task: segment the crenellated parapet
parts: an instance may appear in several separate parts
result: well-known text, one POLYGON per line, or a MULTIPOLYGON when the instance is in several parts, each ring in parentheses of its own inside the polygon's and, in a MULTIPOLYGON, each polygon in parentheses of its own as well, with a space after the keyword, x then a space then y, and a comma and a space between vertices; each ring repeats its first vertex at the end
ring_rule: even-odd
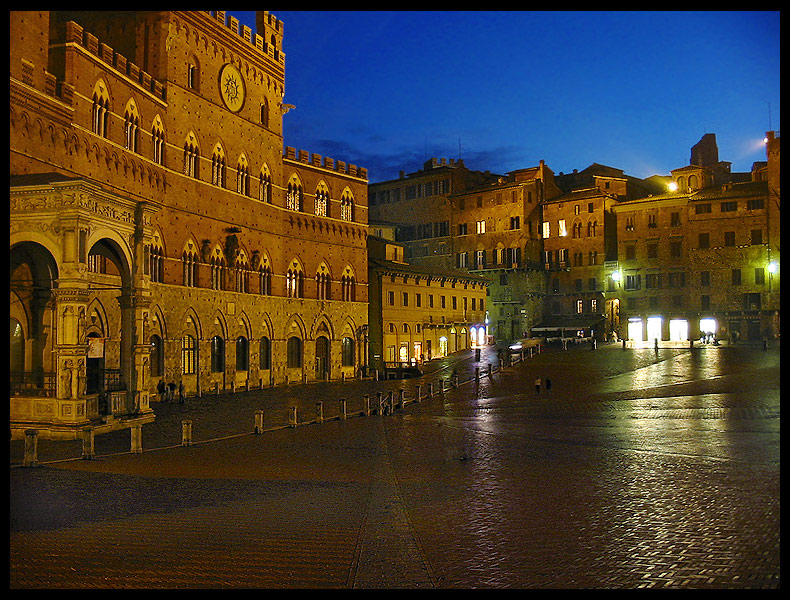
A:
POLYGON ((363 167, 358 167, 352 164, 348 164, 343 161, 336 161, 332 158, 328 157, 323 157, 319 154, 311 153, 305 150, 299 150, 297 155, 295 148, 286 146, 284 156, 285 159, 299 162, 308 165, 367 180, 368 176, 367 169, 363 167))
POLYGON ((166 89, 164 85, 124 56, 114 51, 112 47, 101 42, 97 37, 86 30, 80 24, 70 20, 66 25, 65 42, 79 45, 89 53, 115 69, 139 86, 159 99, 166 100, 166 89))
POLYGON ((269 59, 283 66, 285 62, 285 54, 282 50, 282 40, 284 32, 284 26, 283 22, 267 11, 257 11, 257 32, 253 32, 251 28, 240 23, 238 18, 228 14, 224 11, 204 11, 208 16, 218 22, 269 59))

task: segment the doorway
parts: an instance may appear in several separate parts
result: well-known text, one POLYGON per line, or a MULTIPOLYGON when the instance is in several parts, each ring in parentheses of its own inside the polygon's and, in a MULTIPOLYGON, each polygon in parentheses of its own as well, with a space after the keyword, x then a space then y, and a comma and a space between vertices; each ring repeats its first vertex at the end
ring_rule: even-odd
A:
POLYGON ((319 336, 316 341, 316 357, 315 361, 316 368, 315 377, 319 380, 325 380, 329 378, 330 353, 329 340, 323 336, 319 336))

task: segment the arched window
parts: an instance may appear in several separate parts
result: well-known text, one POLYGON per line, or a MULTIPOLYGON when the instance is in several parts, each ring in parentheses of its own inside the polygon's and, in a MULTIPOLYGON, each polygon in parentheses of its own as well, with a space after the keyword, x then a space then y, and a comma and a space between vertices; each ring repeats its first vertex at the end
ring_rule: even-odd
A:
POLYGON ((224 372, 225 368, 225 358, 224 339, 219 336, 215 336, 211 338, 211 372, 224 372))
POLYGON ((341 198, 341 212, 340 216, 341 220, 350 221, 354 221, 354 201, 352 196, 349 190, 345 190, 341 198))
POLYGON ((194 133, 190 132, 185 142, 184 149, 184 174, 191 177, 197 178, 199 175, 199 151, 194 133))
POLYGON ((290 337, 287 342, 287 368, 300 368, 302 365, 302 342, 300 338, 296 337, 290 337))
POLYGON ((286 194, 286 209, 297 211, 302 211, 303 207, 303 192, 301 184, 294 175, 288 183, 286 194))
POLYGON ((287 297, 292 298, 304 298, 304 275, 300 268, 295 267, 288 270, 286 275, 287 293, 287 297))
POLYGON ((193 374, 196 372, 197 354, 197 347, 195 338, 187 334, 182 338, 181 349, 181 368, 183 374, 193 374))
POLYGON ((16 319, 10 316, 10 372, 21 372, 25 370, 25 342, 24 333, 21 323, 16 319))
POLYGON ((345 270, 341 278, 341 297, 343 301, 355 301, 355 278, 349 266, 345 270))
POLYGON ((316 298, 322 300, 327 300, 331 299, 331 277, 325 263, 322 263, 315 277, 316 281, 317 293, 316 298))
POLYGON ((237 167, 237 192, 246 196, 249 195, 250 186, 249 183, 249 166, 245 157, 242 155, 239 160, 237 167))
POLYGON ((248 341, 246 337, 241 336, 236 339, 236 371, 249 371, 249 354, 248 341))
POLYGON ((264 100, 261 106, 260 113, 260 120, 261 124, 265 127, 269 127, 269 105, 268 98, 264 97, 264 100))
POLYGON ((329 216, 328 207, 329 209, 329 192, 327 188, 322 182, 317 189, 315 195, 315 204, 314 211, 316 216, 329 216))
POLYGON ((272 202, 272 179, 267 166, 264 164, 259 177, 259 200, 263 202, 270 203, 272 202))
POLYGON ((221 146, 217 143, 212 154, 212 184, 224 188, 226 179, 226 161, 224 151, 221 146))
POLYGON ((236 277, 235 288, 236 292, 244 293, 248 292, 249 284, 249 266, 245 252, 240 252, 235 265, 235 273, 236 277))
POLYGON ((200 74, 199 65, 195 57, 190 57, 188 61, 187 68, 187 87, 191 89, 198 90, 200 81, 199 74, 200 74))
POLYGON ((109 97, 106 85, 102 80, 95 84, 92 100, 92 132, 102 137, 107 137, 108 133, 108 118, 110 105, 109 102, 109 97))
POLYGON ((271 295, 271 290, 272 272, 270 267, 266 264, 267 265, 263 265, 259 268, 260 288, 260 295, 271 295))
POLYGON ((164 254, 158 234, 156 234, 149 247, 149 273, 151 282, 163 282, 163 270, 164 254))
POLYGON ((154 162, 160 165, 164 165, 164 151, 165 147, 164 132, 160 117, 157 115, 152 126, 153 158, 154 162))
POLYGON ((220 290, 225 289, 225 261, 223 253, 219 247, 215 247, 215 248, 210 259, 211 275, 211 289, 220 290))
POLYGON ((133 100, 129 100, 126 107, 124 117, 125 148, 133 152, 137 152, 140 122, 139 114, 136 105, 133 100))
POLYGON ((348 337, 344 337, 342 340, 341 354, 342 356, 342 366, 354 366, 355 362, 354 342, 352 338, 348 337))
POLYGON ((269 370, 271 367, 271 349, 270 342, 269 338, 264 336, 260 338, 259 357, 259 366, 261 370, 269 370))
POLYGON ((162 338, 159 335, 153 334, 150 339, 150 344, 151 348, 150 353, 150 373, 151 377, 160 377, 164 375, 164 351, 162 338))
POLYGON ((189 251, 185 249, 182 256, 183 285, 190 287, 197 287, 198 256, 195 250, 189 251))

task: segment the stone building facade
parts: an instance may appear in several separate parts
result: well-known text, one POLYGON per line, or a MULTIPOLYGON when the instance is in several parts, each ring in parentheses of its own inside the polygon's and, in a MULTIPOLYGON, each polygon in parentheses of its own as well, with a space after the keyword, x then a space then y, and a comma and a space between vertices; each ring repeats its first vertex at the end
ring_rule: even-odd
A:
POLYGON ((488 343, 486 321, 488 280, 460 269, 434 268, 409 264, 405 259, 402 245, 394 241, 393 228, 371 225, 371 229, 382 234, 369 236, 369 321, 370 367, 381 372, 385 366, 397 363, 421 364, 426 361, 488 343))
POLYGON ((187 395, 356 376, 365 362, 364 335, 367 325, 367 171, 352 164, 284 146, 282 121, 290 106, 283 103, 285 78, 284 24, 268 12, 258 12, 256 33, 221 11, 11 12, 10 242, 11 264, 12 431, 34 426, 52 437, 75 437, 84 426, 122 427, 152 419, 158 381, 183 383, 187 395))

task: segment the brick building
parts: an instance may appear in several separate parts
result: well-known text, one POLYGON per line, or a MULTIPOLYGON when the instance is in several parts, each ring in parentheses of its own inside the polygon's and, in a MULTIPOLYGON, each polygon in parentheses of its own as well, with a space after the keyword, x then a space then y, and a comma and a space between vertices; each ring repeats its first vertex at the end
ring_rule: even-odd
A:
POLYGON ((34 426, 49 436, 74 437, 88 424, 100 429, 140 424, 151 418, 158 380, 183 382, 188 395, 356 375, 365 360, 363 334, 367 324, 367 171, 352 164, 283 146, 284 85, 285 81, 284 24, 268 12, 257 12, 256 33, 221 11, 53 12, 11 11, 10 103, 11 345, 11 426, 17 433, 34 426))

